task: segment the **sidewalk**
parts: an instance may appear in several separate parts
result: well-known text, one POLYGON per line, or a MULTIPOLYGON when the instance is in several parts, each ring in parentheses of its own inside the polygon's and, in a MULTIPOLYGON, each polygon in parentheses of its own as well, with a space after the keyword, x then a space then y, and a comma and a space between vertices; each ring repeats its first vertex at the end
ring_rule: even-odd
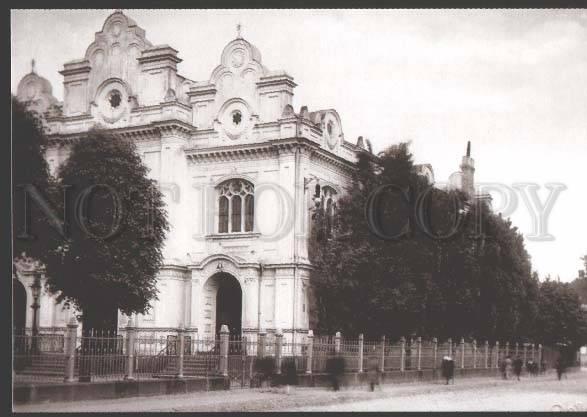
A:
MULTIPOLYGON (((474 397, 479 393, 502 388, 508 386, 515 390, 556 380, 554 373, 543 376, 523 378, 522 382, 514 381, 505 381, 485 377, 456 380, 454 385, 445 385, 439 382, 392 384, 384 385, 381 390, 370 392, 366 387, 354 387, 337 392, 323 388, 293 388, 288 396, 283 389, 254 389, 210 392, 176 395, 110 400, 25 405, 15 406, 14 411, 19 412, 78 412, 172 411, 272 411, 323 406, 336 405, 343 409, 345 404, 393 398, 408 397, 416 396, 425 398, 432 394, 441 393, 453 395, 462 393, 469 397, 474 397)), ((569 380, 586 377, 585 372, 568 375, 569 380)))

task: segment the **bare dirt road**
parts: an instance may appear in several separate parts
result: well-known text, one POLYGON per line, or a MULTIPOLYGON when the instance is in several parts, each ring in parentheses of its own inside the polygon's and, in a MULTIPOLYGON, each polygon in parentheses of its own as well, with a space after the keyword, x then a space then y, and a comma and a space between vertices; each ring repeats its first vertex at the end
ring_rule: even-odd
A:
POLYGON ((63 403, 51 403, 15 406, 14 412, 90 412, 201 411, 572 411, 587 411, 587 371, 570 373, 567 378, 559 382, 553 374, 533 378, 527 377, 519 381, 503 381, 491 378, 472 378, 457 380, 455 384, 447 386, 439 382, 431 383, 389 384, 374 392, 369 392, 366 387, 355 387, 336 392, 322 388, 296 388, 287 393, 282 389, 235 390, 226 392, 212 392, 162 396, 63 403))

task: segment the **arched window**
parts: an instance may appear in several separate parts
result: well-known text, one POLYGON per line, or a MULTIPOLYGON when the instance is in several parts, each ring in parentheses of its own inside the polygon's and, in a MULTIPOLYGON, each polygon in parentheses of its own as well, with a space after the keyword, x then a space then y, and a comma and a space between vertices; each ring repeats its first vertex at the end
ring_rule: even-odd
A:
POLYGON ((252 232, 254 225, 254 187, 250 182, 240 179, 232 179, 221 183, 218 187, 218 202, 219 216, 218 233, 227 233, 252 232))
POLYGON ((333 188, 325 185, 322 189, 322 199, 323 203, 322 206, 324 210, 326 217, 328 233, 332 231, 333 224, 336 212, 336 198, 337 192, 333 188))

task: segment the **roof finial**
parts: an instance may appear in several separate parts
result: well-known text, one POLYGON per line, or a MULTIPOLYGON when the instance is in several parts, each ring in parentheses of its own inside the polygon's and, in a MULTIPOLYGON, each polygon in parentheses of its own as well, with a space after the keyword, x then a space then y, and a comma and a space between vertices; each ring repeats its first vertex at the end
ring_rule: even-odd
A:
POLYGON ((35 61, 34 57, 31 61, 31 72, 34 73, 35 73, 35 61))
POLYGON ((471 151, 471 143, 469 140, 467 143, 467 151, 466 156, 469 157, 470 157, 471 151))
POLYGON ((242 31, 242 26, 240 22, 236 25, 237 33, 237 39, 241 39, 242 38, 241 29, 242 31))

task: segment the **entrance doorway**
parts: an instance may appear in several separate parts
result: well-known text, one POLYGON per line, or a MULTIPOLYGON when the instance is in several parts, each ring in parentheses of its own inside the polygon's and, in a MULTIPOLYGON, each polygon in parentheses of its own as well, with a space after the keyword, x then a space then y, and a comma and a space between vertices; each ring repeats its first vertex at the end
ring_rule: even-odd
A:
POLYGON ((218 290, 216 296, 216 320, 215 331, 218 335, 222 325, 225 324, 227 325, 231 335, 240 335, 242 328, 241 318, 242 310, 242 291, 238 280, 228 273, 219 274, 218 290))
POLYGON ((224 272, 218 272, 211 276, 205 283, 203 294, 204 333, 211 337, 218 335, 223 324, 227 325, 231 335, 240 335, 242 330, 242 290, 239 281, 231 274, 224 272))
POLYGON ((12 297, 13 309, 13 329, 16 334, 23 334, 26 326, 26 321, 27 299, 26 290, 23 284, 17 279, 13 279, 12 297))

